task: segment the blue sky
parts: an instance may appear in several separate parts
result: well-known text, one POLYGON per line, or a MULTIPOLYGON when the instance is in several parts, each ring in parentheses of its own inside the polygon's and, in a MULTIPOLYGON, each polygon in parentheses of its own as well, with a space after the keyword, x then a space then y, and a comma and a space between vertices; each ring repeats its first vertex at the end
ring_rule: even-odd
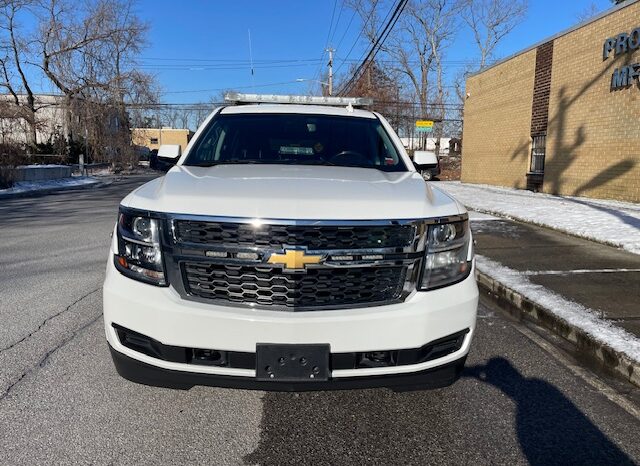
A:
MULTIPOLYGON (((282 93, 306 93, 312 84, 308 82, 291 82, 301 78, 317 78, 322 52, 327 42, 330 20, 333 14, 335 31, 331 33, 333 46, 337 48, 335 63, 338 67, 358 37, 359 22, 357 16, 347 28, 353 13, 345 8, 341 10, 342 0, 338 0, 334 14, 334 0, 306 0, 250 1, 194 0, 179 2, 168 0, 140 0, 139 15, 150 24, 149 43, 142 60, 144 69, 155 74, 165 92, 164 101, 174 103, 206 101, 220 93, 217 89, 234 88, 250 91, 254 82, 256 92, 282 93), (251 33, 255 74, 252 79, 249 66, 249 29, 251 33)), ((600 11, 612 6, 608 0, 530 0, 528 16, 499 47, 497 58, 511 54, 577 23, 579 15, 593 3, 600 11)), ((475 51, 468 35, 462 33, 448 53, 447 60, 473 59, 475 51)), ((359 59, 366 47, 366 43, 357 43, 349 58, 359 59)), ((348 71, 348 63, 340 71, 348 71)))

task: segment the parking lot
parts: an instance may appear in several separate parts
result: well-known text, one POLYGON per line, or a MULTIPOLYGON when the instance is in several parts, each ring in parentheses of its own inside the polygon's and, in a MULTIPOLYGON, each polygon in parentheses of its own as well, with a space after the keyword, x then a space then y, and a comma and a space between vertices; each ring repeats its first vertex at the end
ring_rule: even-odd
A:
POLYGON ((101 288, 111 231, 120 199, 148 177, 119 178, 108 187, 4 201, 0 207, 0 317, 4 323, 0 328, 0 464, 126 463, 297 464, 375 463, 380 464, 467 464, 471 463, 548 464, 632 464, 640 460, 638 407, 631 389, 576 365, 571 356, 549 342, 545 335, 512 320, 487 303, 480 306, 477 334, 462 379, 451 387, 434 391, 395 392, 387 389, 308 393, 269 393, 202 387, 179 391, 137 385, 120 378, 115 372, 104 336, 101 302, 101 288))

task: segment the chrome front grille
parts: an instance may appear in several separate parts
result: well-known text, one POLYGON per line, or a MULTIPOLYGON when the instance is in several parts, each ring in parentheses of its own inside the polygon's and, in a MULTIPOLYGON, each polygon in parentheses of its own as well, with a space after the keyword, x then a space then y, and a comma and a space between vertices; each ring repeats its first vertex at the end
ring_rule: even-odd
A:
POLYGON ((226 247, 253 247, 282 249, 283 245, 292 246, 303 246, 310 250, 393 248, 402 248, 410 246, 415 237, 416 229, 414 225, 299 225, 263 224, 258 227, 250 223, 232 223, 189 220, 176 220, 175 225, 175 237, 178 242, 195 244, 222 245, 226 247))
POLYGON ((424 220, 356 221, 298 221, 187 216, 176 215, 168 219, 168 247, 165 253, 171 283, 184 299, 234 306, 249 306, 267 309, 291 311, 337 309, 402 302, 414 291, 423 255, 427 224, 424 220))
POLYGON ((265 306, 279 306, 294 309, 339 307, 391 302, 400 298, 406 278, 407 266, 397 266, 337 268, 326 267, 310 268, 304 273, 285 273, 281 267, 263 266, 219 264, 185 261, 182 266, 188 292, 201 298, 219 300, 235 303, 255 304, 265 306))

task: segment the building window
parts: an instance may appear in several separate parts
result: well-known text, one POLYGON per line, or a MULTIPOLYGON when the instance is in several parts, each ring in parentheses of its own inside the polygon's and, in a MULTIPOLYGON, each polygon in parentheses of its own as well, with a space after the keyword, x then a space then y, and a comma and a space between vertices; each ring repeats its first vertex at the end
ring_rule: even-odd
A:
POLYGON ((530 173, 544 173, 544 166, 546 147, 546 135, 542 135, 540 136, 534 136, 533 139, 531 158, 530 173))
POLYGON ((150 138, 150 144, 158 144, 158 138, 150 138))

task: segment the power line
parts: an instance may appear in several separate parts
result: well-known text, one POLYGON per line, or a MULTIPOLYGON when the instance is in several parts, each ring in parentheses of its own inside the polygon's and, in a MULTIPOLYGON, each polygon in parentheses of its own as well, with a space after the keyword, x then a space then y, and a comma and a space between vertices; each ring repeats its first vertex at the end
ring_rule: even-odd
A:
POLYGON ((269 83, 253 85, 243 86, 235 86, 223 88, 204 89, 194 90, 189 90, 167 91, 163 94, 175 94, 192 93, 209 92, 224 91, 230 89, 245 89, 257 87, 270 87, 289 84, 300 82, 296 80, 291 81, 273 83, 269 83))
POLYGON ((335 25, 334 29, 328 44, 326 45, 330 45, 332 44, 339 25, 343 10, 344 10, 345 4, 345 0, 341 0, 341 4, 338 16, 335 25))
MULTIPOLYGON (((173 107, 191 107, 196 108, 209 107, 213 105, 228 105, 228 102, 219 102, 214 101, 210 102, 194 102, 190 103, 166 102, 143 104, 137 104, 129 103, 124 105, 129 107, 138 108, 173 107)), ((403 106, 409 109, 414 107, 419 109, 422 105, 418 102, 399 100, 375 100, 374 104, 389 106, 403 106)), ((462 109, 464 105, 452 103, 446 103, 428 102, 424 105, 431 108, 439 108, 443 107, 449 109, 462 109)))
MULTIPOLYGON (((381 104, 393 106, 398 106, 415 107, 419 108, 422 106, 419 102, 415 102, 395 100, 374 100, 374 104, 381 104)), ((462 109, 464 106, 460 104, 443 102, 442 103, 434 102, 428 102, 424 104, 426 107, 437 108, 453 108, 462 109)))
POLYGON ((333 22, 337 5, 338 0, 334 0, 334 3, 331 17, 330 21, 330 25, 329 29, 325 43, 325 48, 328 47, 331 34, 333 27, 333 22))
POLYGON ((338 0, 334 0, 334 3, 331 16, 329 28, 327 35, 326 41, 325 42, 325 46, 321 55, 320 64, 317 71, 314 75, 317 81, 321 77, 322 63, 326 55, 327 50, 329 46, 329 41, 331 36, 331 32, 333 27, 333 22, 337 5, 338 0))
MULTIPOLYGON (((337 73, 342 67, 360 40, 361 37, 369 22, 373 16, 373 11, 372 14, 367 17, 364 22, 359 33, 351 47, 345 57, 337 68, 335 72, 337 73)), ((374 12, 378 4, 378 0, 375 0, 372 7, 374 12)), ((355 10, 354 13, 355 16, 355 10)))
POLYGON ((399 0, 396 8, 393 12, 393 14, 385 26, 381 34, 377 38, 366 57, 358 67, 351 78, 342 88, 338 93, 339 95, 347 91, 351 88, 363 69, 374 59, 380 47, 381 47, 395 25, 408 1, 409 0, 399 0))
MULTIPOLYGON (((194 64, 190 65, 184 64, 186 65, 169 65, 165 66, 151 65, 138 65, 139 69, 163 71, 196 71, 219 70, 246 70, 248 64, 243 66, 239 65, 223 65, 215 66, 194 64)), ((259 69, 297 68, 302 68, 312 66, 315 64, 276 64, 272 65, 262 65, 260 66, 254 65, 254 68, 259 69)))
MULTIPOLYGON (((199 58, 193 57, 189 58, 179 57, 142 57, 141 61, 174 61, 197 62, 214 62, 237 63, 247 63, 250 61, 246 59, 219 59, 199 58)), ((284 59, 258 59, 254 60, 254 63, 279 63, 309 61, 320 61, 316 58, 288 58, 284 59)))
MULTIPOLYGON (((250 60, 240 59, 212 59, 190 58, 143 58, 140 66, 156 66, 160 67, 167 66, 188 66, 192 64, 198 64, 198 65, 210 63, 206 66, 248 65, 250 60), (182 62, 180 63, 161 63, 159 64, 147 63, 152 60, 175 62, 182 62)), ((317 58, 298 58, 296 59, 272 59, 254 60, 254 64, 272 64, 305 63, 317 64, 322 61, 317 58)), ((442 64, 468 64, 470 65, 479 64, 480 59, 459 59, 457 60, 442 60, 442 64)), ((358 62, 361 60, 350 58, 348 53, 344 58, 340 58, 340 62, 358 62)), ((379 63, 397 63, 397 60, 389 59, 378 60, 379 63)), ((409 60, 408 63, 419 64, 419 60, 409 60)))
POLYGON ((346 35, 350 28, 357 13, 358 12, 354 9, 353 13, 348 23, 346 28, 343 33, 336 47, 337 50, 340 50, 340 46, 341 46, 346 36, 346 35))

